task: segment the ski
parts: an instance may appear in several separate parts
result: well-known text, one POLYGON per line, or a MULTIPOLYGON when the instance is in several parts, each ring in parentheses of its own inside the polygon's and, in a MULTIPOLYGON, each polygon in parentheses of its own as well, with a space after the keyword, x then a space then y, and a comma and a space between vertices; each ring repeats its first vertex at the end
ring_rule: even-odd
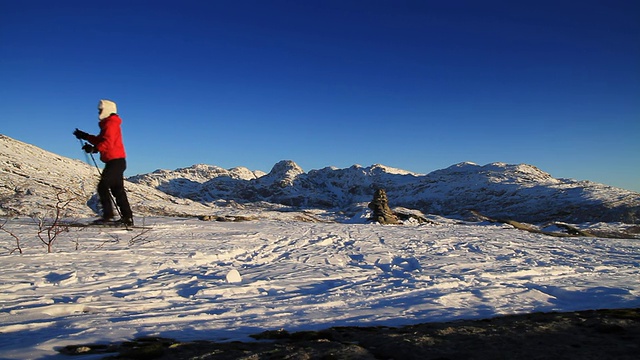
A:
POLYGON ((98 228, 119 229, 131 231, 136 230, 150 230, 153 228, 148 226, 130 225, 126 225, 122 223, 118 222, 104 223, 93 223, 75 222, 65 223, 63 222, 58 224, 59 226, 63 226, 83 228, 98 228))

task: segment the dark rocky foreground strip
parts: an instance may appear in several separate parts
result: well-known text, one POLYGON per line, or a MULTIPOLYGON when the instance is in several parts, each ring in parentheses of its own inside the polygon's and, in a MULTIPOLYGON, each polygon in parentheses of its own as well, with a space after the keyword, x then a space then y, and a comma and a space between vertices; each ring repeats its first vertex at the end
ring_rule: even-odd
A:
POLYGON ((290 359, 294 360, 311 359, 425 359, 482 359, 640 359, 640 308, 569 312, 565 313, 539 313, 504 316, 482 320, 471 320, 437 323, 430 323, 401 327, 336 327, 320 331, 307 331, 291 333, 284 330, 268 331, 251 336, 259 341, 218 343, 208 341, 182 342, 161 338, 143 338, 120 344, 67 346, 59 351, 67 355, 99 353, 110 355, 105 359, 225 359, 261 360, 266 359, 290 359))

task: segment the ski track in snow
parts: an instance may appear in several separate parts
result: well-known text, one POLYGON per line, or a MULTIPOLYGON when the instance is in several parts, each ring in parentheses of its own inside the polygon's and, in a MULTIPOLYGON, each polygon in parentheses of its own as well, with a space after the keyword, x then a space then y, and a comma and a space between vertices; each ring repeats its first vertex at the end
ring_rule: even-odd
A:
POLYGON ((0 350, 0 359, 57 358, 55 348, 71 344, 119 341, 150 335, 187 340, 249 340, 247 336, 267 329, 308 330, 347 325, 399 325, 415 323, 491 317, 496 315, 542 311, 562 311, 640 306, 640 243, 639 239, 557 238, 524 232, 496 225, 447 224, 412 226, 392 226, 271 221, 231 223, 151 217, 153 229, 137 238, 138 243, 128 243, 139 233, 113 229, 79 229, 70 231, 54 245, 54 253, 48 254, 37 242, 33 225, 7 223, 22 240, 25 255, 8 255, 13 243, 10 237, 0 237, 0 350), (235 269, 241 274, 241 283, 228 283, 225 276, 235 269))

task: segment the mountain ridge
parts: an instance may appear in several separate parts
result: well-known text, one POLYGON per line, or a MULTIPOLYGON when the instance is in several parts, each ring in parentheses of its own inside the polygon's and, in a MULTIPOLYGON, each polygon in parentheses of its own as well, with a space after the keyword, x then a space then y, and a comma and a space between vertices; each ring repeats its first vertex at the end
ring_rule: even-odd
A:
MULTIPOLYGON (((609 222, 640 223, 640 193, 585 180, 557 179, 533 165, 496 162, 484 165, 464 162, 426 174, 419 174, 378 164, 365 167, 354 165, 348 168, 327 167, 306 172, 292 160, 284 160, 275 164, 269 173, 238 167, 227 170, 213 165, 198 164, 174 170, 157 170, 151 173, 128 177, 126 184, 135 211, 139 214, 187 215, 205 214, 220 211, 219 203, 245 204, 272 209, 280 206, 296 209, 322 209, 347 218, 355 216, 365 208, 377 188, 385 188, 391 206, 418 210, 424 213, 452 217, 466 217, 471 209, 495 218, 506 218, 535 223, 561 221, 573 223, 596 222, 609 222)), ((70 207, 76 216, 92 216, 86 207, 87 202, 96 210, 94 190, 97 179, 96 169, 80 161, 62 157, 0 134, 0 175, 3 185, 0 189, 0 211, 22 213, 46 203, 50 208, 56 202, 56 191, 67 188, 78 198, 70 207)))
MULTIPOLYGON (((198 185, 167 179, 160 188, 171 195, 188 197, 192 200, 205 203, 223 199, 232 198, 236 201, 249 203, 263 201, 295 207, 324 208, 342 211, 367 204, 376 188, 385 188, 393 206, 417 209, 423 212, 447 216, 461 216, 473 210, 496 217, 516 219, 529 222, 562 221, 571 222, 618 221, 636 224, 640 210, 640 194, 627 190, 585 180, 557 179, 533 165, 525 164, 509 164, 498 162, 482 165, 469 162, 463 162, 423 175, 375 164, 368 167, 357 165, 342 169, 331 167, 305 172, 292 160, 284 160, 277 163, 267 175, 251 179, 231 179, 219 176, 198 185)), ((149 184, 143 175, 129 180, 149 184)))

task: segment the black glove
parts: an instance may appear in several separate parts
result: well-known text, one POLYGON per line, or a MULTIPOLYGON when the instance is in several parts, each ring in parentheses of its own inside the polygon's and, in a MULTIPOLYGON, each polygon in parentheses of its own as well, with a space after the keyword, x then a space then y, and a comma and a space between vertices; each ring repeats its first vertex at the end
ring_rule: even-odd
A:
POLYGON ((77 139, 83 140, 87 140, 87 139, 89 136, 89 134, 80 130, 76 128, 74 132, 73 133, 74 137, 75 135, 77 139))
POLYGON ((98 152, 96 148, 90 144, 86 143, 82 148, 86 153, 96 153, 98 152))

